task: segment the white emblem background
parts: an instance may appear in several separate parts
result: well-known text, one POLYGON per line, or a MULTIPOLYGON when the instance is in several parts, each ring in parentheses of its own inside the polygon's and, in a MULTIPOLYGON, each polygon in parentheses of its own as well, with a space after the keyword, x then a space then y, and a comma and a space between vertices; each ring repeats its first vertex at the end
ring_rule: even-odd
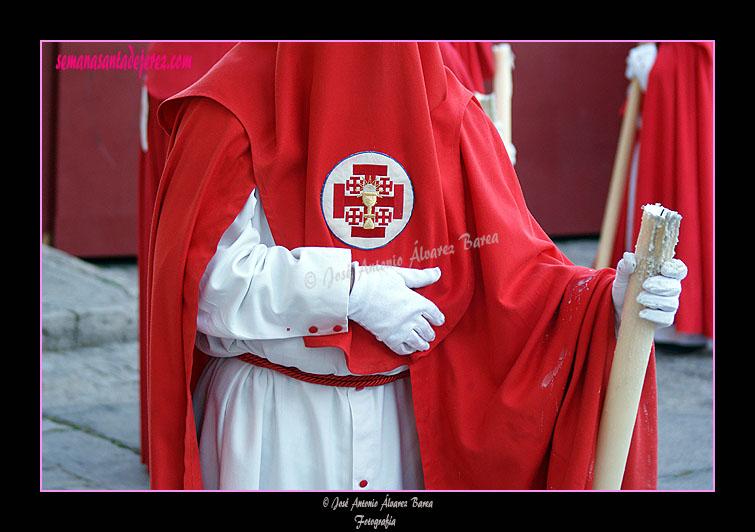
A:
MULTIPOLYGON (((402 232, 408 223, 412 215, 414 200, 414 189, 408 175, 402 166, 393 158, 383 153, 367 151, 354 154, 340 161, 329 173, 324 183, 321 195, 321 206, 323 215, 330 230, 339 240, 348 245, 360 249, 374 249, 386 245, 402 232), (345 184, 354 175, 353 168, 354 164, 365 164, 386 165, 388 169, 388 177, 396 184, 404 184, 403 205, 403 214, 401 219, 393 219, 385 228, 385 236, 381 238, 368 238, 352 236, 351 231, 352 226, 343 218, 337 218, 333 217, 334 199, 334 184, 341 183, 345 184)), ((398 197, 393 201, 399 201, 398 197)))

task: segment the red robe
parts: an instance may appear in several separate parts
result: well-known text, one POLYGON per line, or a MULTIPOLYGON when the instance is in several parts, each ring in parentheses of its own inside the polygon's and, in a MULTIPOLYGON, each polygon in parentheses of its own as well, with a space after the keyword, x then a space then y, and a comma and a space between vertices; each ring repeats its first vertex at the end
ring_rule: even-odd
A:
MULTIPOLYGON (((150 459, 153 489, 202 488, 190 394, 205 357, 194 349, 199 281, 219 239, 256 185, 276 244, 292 249, 303 246, 349 246, 332 233, 330 212, 322 203, 324 186, 337 163, 352 154, 367 151, 389 154, 407 172, 414 192, 411 211, 402 214, 408 221, 398 236, 371 250, 351 246, 352 258, 363 264, 383 263, 423 268, 437 266, 444 272, 439 282, 418 291, 436 303, 447 318, 428 351, 408 356, 426 488, 432 489, 589 489, 598 421, 615 339, 610 287, 615 273, 612 269, 598 271, 570 264, 528 212, 515 174, 496 129, 469 92, 443 66, 438 46, 430 43, 273 44, 245 42, 231 50, 206 77, 161 107, 160 118, 171 134, 171 146, 156 205, 150 264, 150 459)), ((626 488, 654 489, 656 480, 656 432, 655 371, 651 360, 625 481, 626 488)), ((352 321, 348 332, 304 338, 308 346, 336 345, 344 351, 349 368, 356 373, 384 372, 407 362, 352 321)))
MULTIPOLYGON (((713 43, 664 42, 659 44, 656 60, 649 74, 647 88, 643 97, 641 118, 642 124, 637 136, 639 145, 634 202, 630 242, 636 242, 640 224, 639 207, 649 203, 659 203, 682 214, 682 223, 675 255, 687 265, 689 272, 685 280, 674 325, 678 332, 713 337, 714 281, 714 196, 713 43)), ((617 229, 611 264, 616 264, 628 247, 626 243, 628 195, 631 184, 628 180, 617 229)))
MULTIPOLYGON (((138 235, 137 258, 139 266, 139 329, 141 338, 146 338, 146 317, 147 269, 145 265, 148 259, 152 212, 159 183, 166 157, 168 137, 157 122, 157 109, 162 101, 188 87, 208 71, 235 43, 223 42, 154 42, 149 45, 147 53, 166 57, 168 61, 174 56, 191 57, 191 68, 179 69, 152 70, 147 73, 145 82, 148 103, 147 130, 148 148, 146 152, 140 149, 139 157, 138 208, 138 235)), ((141 440, 142 460, 146 463, 148 455, 147 414, 146 371, 147 366, 146 353, 146 339, 140 343, 140 366, 141 440)))

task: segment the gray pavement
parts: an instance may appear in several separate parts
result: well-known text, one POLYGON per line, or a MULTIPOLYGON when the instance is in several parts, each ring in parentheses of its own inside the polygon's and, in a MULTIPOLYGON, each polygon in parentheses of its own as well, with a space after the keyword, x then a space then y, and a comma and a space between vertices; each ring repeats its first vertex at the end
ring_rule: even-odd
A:
MULTIPOLYGON (((149 490, 148 474, 140 459, 139 398, 139 361, 137 311, 138 283, 135 263, 127 261, 94 265, 43 245, 41 253, 42 278, 40 371, 41 381, 40 429, 41 443, 40 491, 83 490, 149 490)), ((714 471, 714 356, 710 349, 676 355, 657 350, 659 416, 659 489, 710 491, 715 490, 714 471)), ((575 263, 589 265, 595 253, 596 243, 592 238, 556 242, 575 263)))
POLYGON ((41 384, 41 472, 40 485, 42 490, 149 490, 148 474, 140 459, 139 398, 138 295, 136 266, 127 262, 106 267, 96 266, 44 245, 42 249, 41 384))

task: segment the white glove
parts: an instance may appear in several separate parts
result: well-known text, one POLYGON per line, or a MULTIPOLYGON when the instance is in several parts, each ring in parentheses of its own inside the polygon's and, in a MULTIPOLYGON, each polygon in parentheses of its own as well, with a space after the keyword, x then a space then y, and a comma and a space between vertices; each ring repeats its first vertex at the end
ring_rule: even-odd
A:
POLYGON ((657 46, 653 43, 647 43, 638 46, 630 50, 628 57, 626 59, 626 65, 625 75, 628 79, 637 78, 641 86, 643 92, 646 91, 649 74, 654 64, 657 53, 657 46))
MULTIPOLYGON (((681 280, 686 277, 688 270, 685 264, 679 259, 670 259, 663 264, 659 275, 651 277, 645 280, 642 286, 643 290, 637 295, 637 302, 646 307, 639 312, 639 316, 655 324, 657 328, 666 327, 672 325, 679 305, 679 297, 681 293, 681 280)), ((612 288, 612 295, 616 316, 617 327, 621 317, 629 278, 636 268, 636 259, 634 253, 626 251, 616 267, 617 272, 612 288)))
POLYGON ((388 266, 373 266, 363 267, 353 261, 353 285, 349 299, 349 317, 364 327, 396 353, 405 355, 429 349, 429 343, 435 339, 435 333, 431 325, 439 326, 445 322, 445 317, 433 302, 417 293, 413 289, 429 285, 440 279, 440 268, 417 269, 388 266))

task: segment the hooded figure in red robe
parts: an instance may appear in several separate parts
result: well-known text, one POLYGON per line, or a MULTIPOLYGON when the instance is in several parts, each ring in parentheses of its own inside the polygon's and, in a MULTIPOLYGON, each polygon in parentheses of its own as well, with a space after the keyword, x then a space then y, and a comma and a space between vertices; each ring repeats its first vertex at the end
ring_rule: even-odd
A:
POLYGON ((684 215, 684 224, 675 253, 689 268, 685 291, 680 298, 680 309, 676 316, 673 328, 659 330, 655 340, 697 348, 713 337, 714 327, 714 171, 714 50, 712 42, 662 42, 657 44, 657 54, 646 77, 639 130, 635 141, 636 159, 628 177, 611 260, 618 261, 629 242, 636 241, 640 226, 640 217, 636 214, 638 206, 657 202, 684 215))
MULTIPOLYGON (((444 67, 437 43, 241 43, 229 52, 205 77, 160 107, 160 120, 170 135, 170 149, 156 202, 149 262, 149 353, 150 463, 153 489, 203 489, 192 396, 208 357, 196 347, 199 283, 220 239, 256 187, 276 245, 289 249, 315 247, 347 249, 357 264, 440 269, 440 279, 415 291, 436 305, 445 318, 425 349, 401 355, 355 320, 333 330, 312 327, 303 337, 306 347, 338 347, 353 374, 375 374, 408 364, 425 489, 590 489, 599 416, 616 338, 612 287, 616 271, 575 266, 555 246, 528 212, 514 171, 496 128, 468 90, 444 67), (372 211, 358 203, 354 178, 357 173, 376 187, 378 197, 372 211), (340 164, 366 152, 376 158, 367 166, 340 164), (203 122, 192 119, 210 102, 215 107, 203 122)), ((655 367, 651 357, 624 480, 625 489, 655 489, 657 473, 655 367)))

